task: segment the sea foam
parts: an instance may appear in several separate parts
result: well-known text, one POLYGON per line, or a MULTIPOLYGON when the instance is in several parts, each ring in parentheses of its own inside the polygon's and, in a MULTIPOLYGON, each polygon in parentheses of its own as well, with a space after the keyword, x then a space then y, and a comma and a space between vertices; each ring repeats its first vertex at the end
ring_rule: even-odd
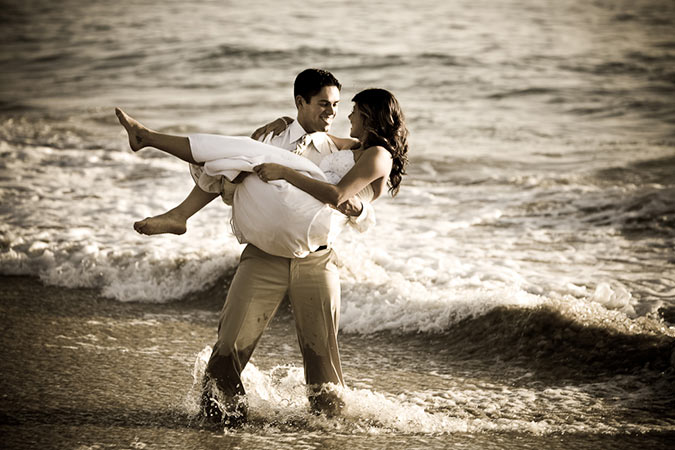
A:
MULTIPOLYGON (((412 389, 397 393, 383 392, 374 387, 342 387, 338 390, 346 405, 339 417, 331 418, 310 413, 303 368, 290 365, 279 365, 263 371, 250 361, 242 372, 242 381, 247 393, 250 414, 248 428, 261 427, 265 430, 292 431, 299 427, 306 431, 326 431, 356 434, 448 434, 459 433, 512 432, 540 435, 569 432, 595 434, 626 432, 643 432, 656 429, 671 430, 672 426, 666 421, 657 425, 625 422, 607 418, 600 412, 614 408, 632 408, 631 391, 635 385, 644 386, 639 377, 625 376, 612 383, 594 382, 578 385, 545 386, 538 383, 516 387, 492 382, 487 379, 469 378, 459 375, 444 375, 433 372, 427 375, 435 379, 439 388, 424 390, 412 389), (543 418, 539 411, 547 411, 543 418)), ((211 349, 208 345, 196 356, 193 373, 193 383, 182 406, 188 413, 198 416, 201 382, 211 349)), ((649 391, 646 385, 643 395, 650 396, 659 394, 649 391)))

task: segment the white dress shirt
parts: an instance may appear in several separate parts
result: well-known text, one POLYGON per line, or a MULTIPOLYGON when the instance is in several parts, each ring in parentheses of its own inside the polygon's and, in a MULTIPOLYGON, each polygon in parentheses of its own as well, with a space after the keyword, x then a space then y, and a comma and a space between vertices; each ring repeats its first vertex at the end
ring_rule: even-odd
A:
MULTIPOLYGON (((194 180, 203 191, 215 193, 220 193, 225 203, 231 205, 235 204, 235 195, 240 199, 238 203, 260 201, 260 197, 272 194, 259 184, 260 180, 256 177, 257 182, 246 183, 246 188, 235 194, 237 185, 230 182, 241 170, 250 171, 254 166, 264 162, 275 162, 295 168, 314 178, 325 180, 322 174, 315 173, 314 168, 328 155, 339 150, 330 137, 321 131, 309 134, 311 141, 300 155, 315 164, 304 164, 300 161, 273 152, 269 155, 263 155, 265 149, 261 147, 248 151, 247 144, 256 142, 246 138, 238 138, 210 135, 192 135, 190 139, 193 156, 199 161, 208 161, 204 166, 191 165, 190 170, 194 180), (229 152, 224 159, 220 157, 229 152)), ((321 245, 330 245, 341 227, 330 225, 331 232, 326 234, 326 230, 297 238, 288 236, 297 235, 302 226, 302 221, 298 218, 299 227, 295 230, 275 231, 275 235, 283 234, 287 237, 276 236, 283 241, 292 241, 293 252, 262 248, 269 253, 290 257, 301 257, 321 245), (330 242, 319 242, 327 236, 330 242)), ((233 231, 241 243, 260 241, 260 236, 251 239, 250 223, 260 223, 260 217, 256 217, 257 212, 250 208, 239 208, 239 212, 233 209, 233 231), (244 228, 248 229, 249 238, 245 237, 244 228), (237 222, 247 225, 237 227, 237 222)), ((296 148, 298 140, 307 134, 298 122, 294 121, 284 132, 276 136, 271 133, 260 140, 264 143, 292 151, 296 148)), ((361 215, 347 218, 348 224, 360 232, 364 232, 375 224, 375 213, 369 201, 371 197, 360 197, 363 205, 361 215)), ((283 220, 276 220, 274 224, 287 224, 293 220, 292 213, 300 208, 309 211, 317 208, 312 205, 287 204, 287 214, 292 215, 283 220)), ((346 217, 332 210, 333 222, 344 221, 346 217)), ((265 226, 267 237, 264 241, 270 241, 269 227, 265 226)), ((311 229, 318 230, 318 220, 311 229)), ((273 183, 279 190, 282 183, 273 183)), ((249 176, 243 182, 253 177, 249 176)))
MULTIPOLYGON (((326 133, 322 132, 309 133, 310 142, 300 155, 308 159, 318 166, 323 158, 329 154, 339 150, 335 144, 326 133)), ((285 131, 276 136, 270 133, 263 138, 262 142, 292 151, 295 150, 298 141, 307 133, 302 127, 296 119, 288 127, 285 131)))

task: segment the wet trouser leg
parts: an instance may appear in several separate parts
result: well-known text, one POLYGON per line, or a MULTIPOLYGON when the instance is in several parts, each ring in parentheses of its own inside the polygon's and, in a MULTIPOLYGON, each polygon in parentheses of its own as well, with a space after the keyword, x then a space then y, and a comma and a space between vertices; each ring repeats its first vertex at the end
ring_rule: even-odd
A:
POLYGON ((303 358, 306 379, 309 389, 310 404, 313 410, 324 412, 330 415, 339 414, 343 404, 334 386, 325 386, 326 382, 340 387, 344 384, 337 340, 340 308, 340 284, 336 254, 330 249, 313 253, 305 258, 291 259, 290 270, 289 297, 293 310, 298 338, 303 358))
POLYGON ((245 393, 241 380, 241 374, 265 328, 277 309, 288 289, 288 272, 289 260, 265 253, 249 244, 242 254, 240 262, 228 292, 220 317, 217 341, 206 369, 206 383, 214 383, 224 398, 221 402, 229 414, 239 415, 247 413, 242 397, 245 393))
POLYGON ((344 385, 337 342, 340 302, 340 285, 335 253, 330 249, 310 254, 305 258, 289 259, 268 254, 249 244, 242 254, 241 260, 229 290, 219 323, 218 339, 206 369, 207 380, 214 383, 223 395, 225 410, 233 410, 234 415, 245 414, 245 404, 240 401, 245 392, 241 380, 241 374, 266 326, 276 311, 284 295, 288 292, 294 314, 299 343, 303 357, 306 381, 310 388, 310 402, 313 409, 331 414, 338 414, 343 404, 334 389, 321 388, 326 383, 344 385))

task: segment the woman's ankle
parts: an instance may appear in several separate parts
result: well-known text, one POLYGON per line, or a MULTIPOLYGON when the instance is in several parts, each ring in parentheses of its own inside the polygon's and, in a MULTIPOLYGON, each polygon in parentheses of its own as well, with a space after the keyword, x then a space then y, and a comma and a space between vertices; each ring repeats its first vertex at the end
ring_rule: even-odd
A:
POLYGON ((177 207, 172 209, 167 212, 166 214, 172 218, 170 219, 177 221, 177 222, 186 223, 189 218, 192 214, 185 210, 179 206, 177 207))

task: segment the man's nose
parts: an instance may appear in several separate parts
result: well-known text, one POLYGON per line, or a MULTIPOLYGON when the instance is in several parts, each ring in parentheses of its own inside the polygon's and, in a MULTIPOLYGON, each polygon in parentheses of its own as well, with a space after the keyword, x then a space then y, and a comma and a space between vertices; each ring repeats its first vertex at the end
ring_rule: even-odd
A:
POLYGON ((332 105, 328 105, 325 110, 331 114, 335 114, 336 112, 337 107, 332 105))

